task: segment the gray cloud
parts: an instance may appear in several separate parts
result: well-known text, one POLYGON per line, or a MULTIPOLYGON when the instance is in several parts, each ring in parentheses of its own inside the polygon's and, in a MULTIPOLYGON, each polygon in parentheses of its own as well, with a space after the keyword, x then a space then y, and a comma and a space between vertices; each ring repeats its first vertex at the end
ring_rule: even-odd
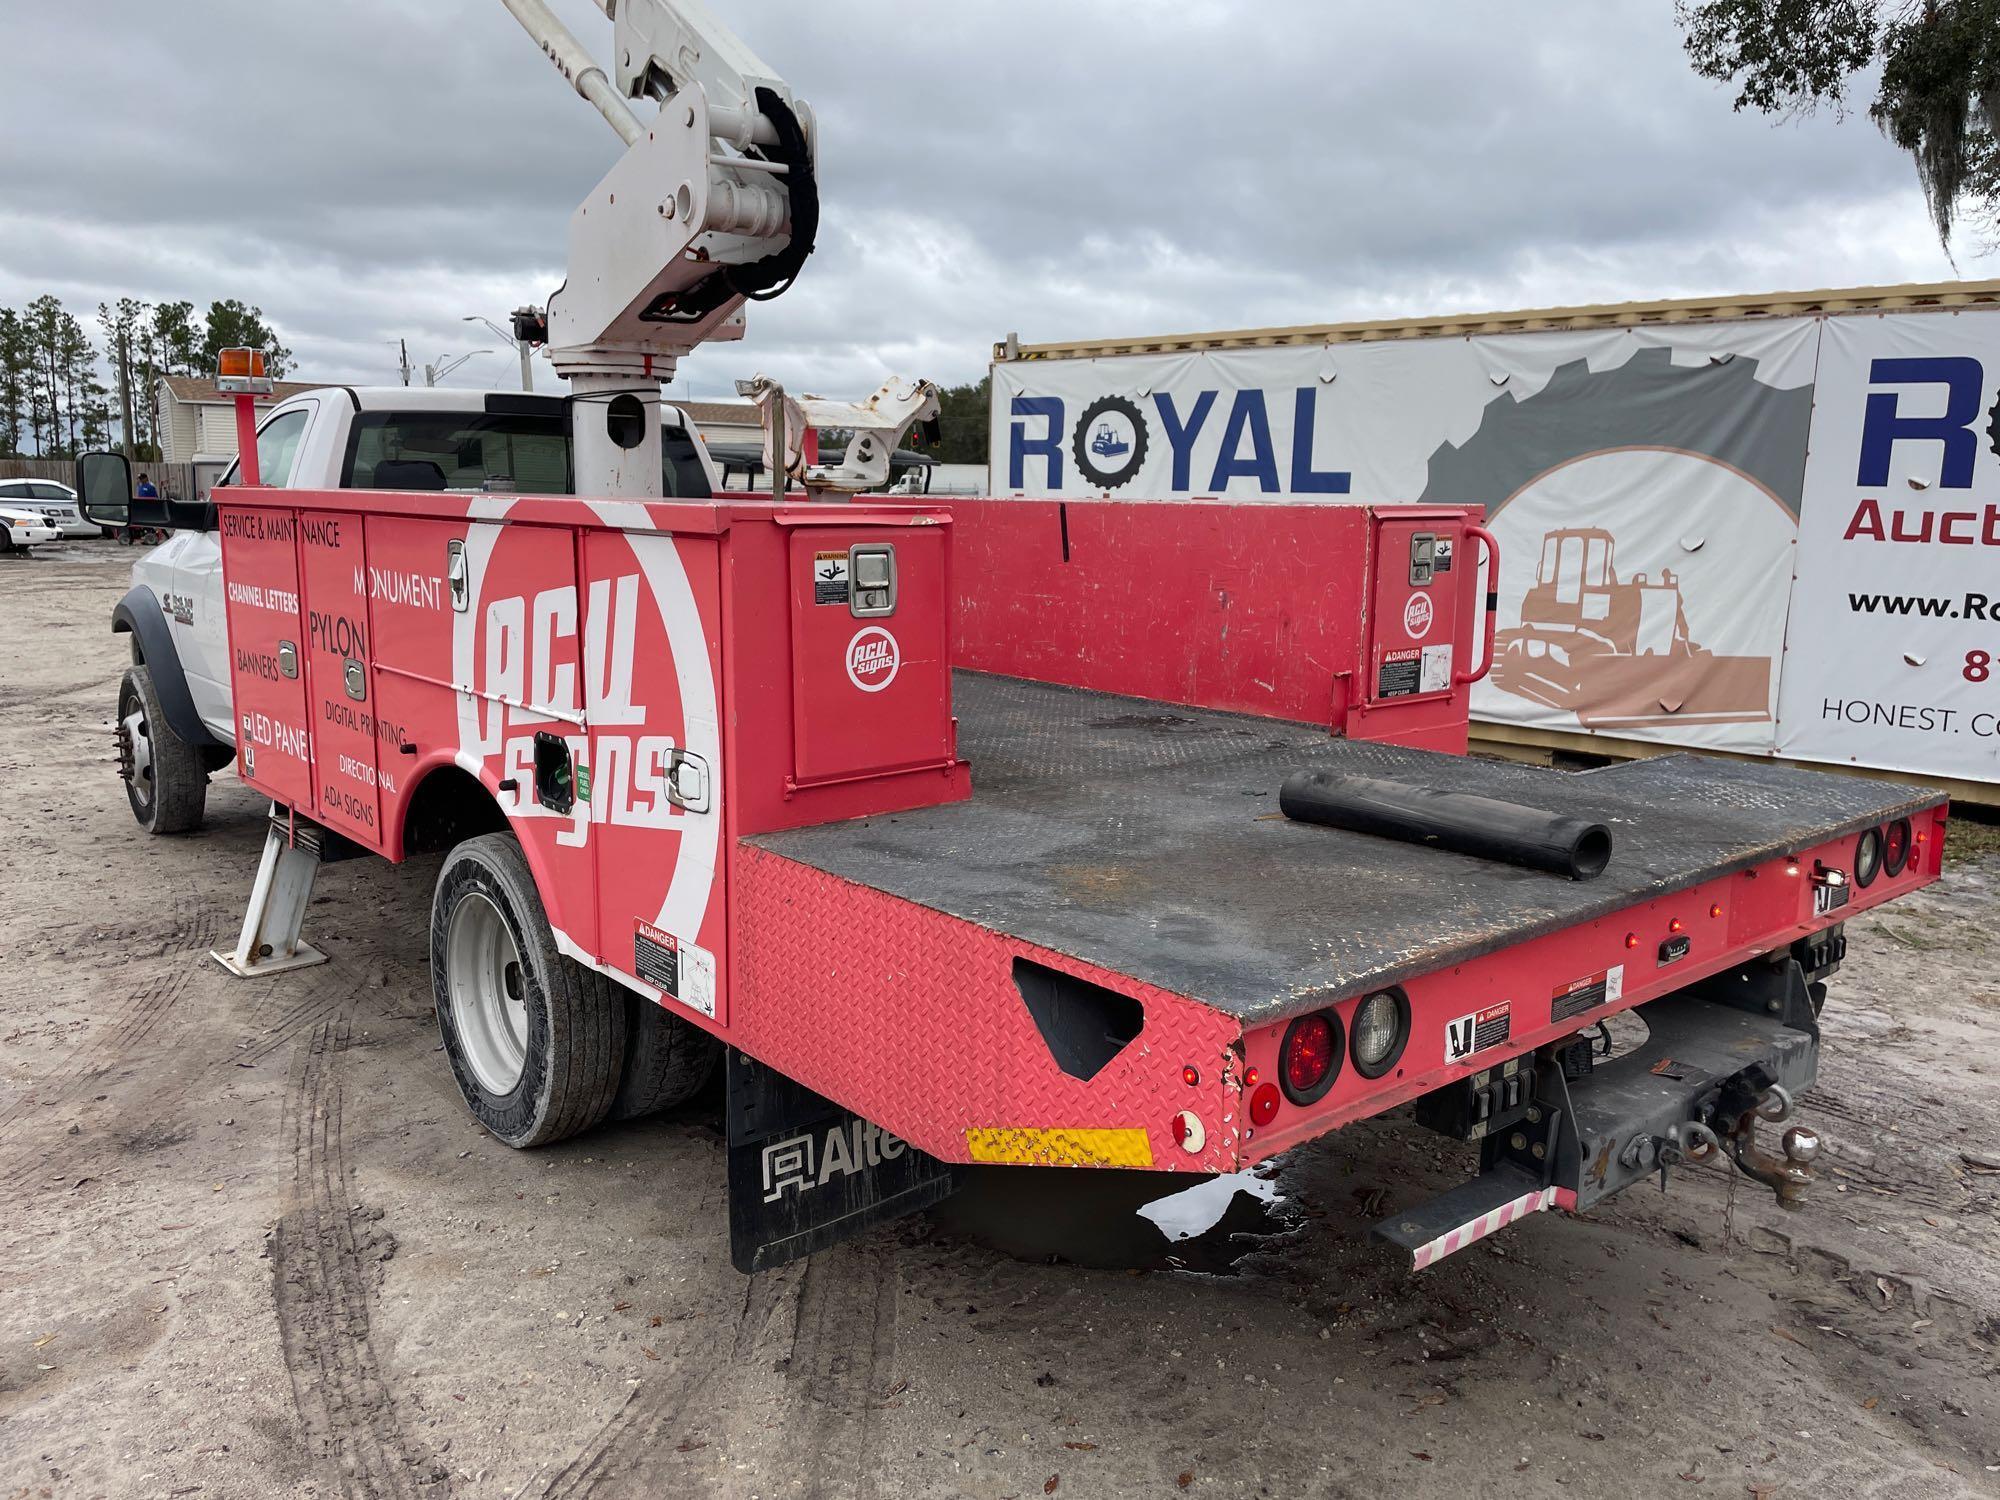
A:
MULTIPOLYGON (((1536 7, 1200 0, 1175 6, 1042 0, 957 5, 775 1, 717 9, 816 108, 827 211, 820 249, 795 291, 753 312, 744 344, 706 348, 684 366, 684 384, 711 395, 755 368, 827 394, 858 394, 891 367, 953 381, 978 375, 995 338, 1057 339, 1658 296, 1948 278, 1908 162, 1861 119, 1780 126, 1730 113, 1726 95, 1687 72, 1666 0, 1562 0, 1536 7)), ((110 297, 242 297, 265 308, 311 378, 393 380, 396 337, 420 360, 486 345, 460 319, 543 297, 559 281, 568 215, 620 149, 493 0, 109 4, 9 7, 0 37, 0 303, 54 290, 79 313, 110 297)), ((580 37, 606 55, 610 28, 585 0, 558 0, 580 37)), ((468 364, 455 383, 508 383, 512 363, 501 353, 468 364)))

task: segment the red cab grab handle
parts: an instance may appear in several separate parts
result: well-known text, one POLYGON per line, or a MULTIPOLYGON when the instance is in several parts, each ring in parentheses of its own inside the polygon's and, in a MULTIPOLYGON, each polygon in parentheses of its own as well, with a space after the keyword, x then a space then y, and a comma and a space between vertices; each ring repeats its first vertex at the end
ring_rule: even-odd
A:
POLYGON ((1484 603, 1483 660, 1476 671, 1458 671, 1454 673, 1454 685, 1470 685, 1485 678, 1493 665, 1497 625, 1498 592, 1497 585, 1500 551, 1497 539, 1489 529, 1469 524, 1465 534, 1479 540, 1485 549, 1487 570, 1487 590, 1484 603))

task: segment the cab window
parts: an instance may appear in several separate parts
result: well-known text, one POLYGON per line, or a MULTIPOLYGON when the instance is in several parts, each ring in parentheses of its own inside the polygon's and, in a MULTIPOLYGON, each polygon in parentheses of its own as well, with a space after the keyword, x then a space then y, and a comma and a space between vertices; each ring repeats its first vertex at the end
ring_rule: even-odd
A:
POLYGON ((570 494, 568 441, 561 416, 530 413, 475 413, 378 411, 358 413, 353 420, 342 486, 394 490, 476 490, 500 488, 531 494, 570 494))
MULTIPOLYGON (((312 407, 300 407, 280 414, 270 419, 258 432, 257 447, 259 478, 262 485, 269 487, 289 487, 294 473, 300 443, 312 413, 312 407)), ((231 463, 218 484, 233 485, 239 482, 240 461, 231 463)))

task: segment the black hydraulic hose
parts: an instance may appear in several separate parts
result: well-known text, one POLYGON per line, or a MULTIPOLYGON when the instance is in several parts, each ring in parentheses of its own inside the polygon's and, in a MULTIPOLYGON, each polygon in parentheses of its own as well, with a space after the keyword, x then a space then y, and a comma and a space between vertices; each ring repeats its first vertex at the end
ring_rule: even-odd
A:
POLYGON ((1607 867, 1613 847, 1608 829, 1601 823, 1499 800, 1394 781, 1308 769, 1287 777, 1280 790, 1280 808, 1287 817, 1548 871, 1579 881, 1594 878, 1607 867))

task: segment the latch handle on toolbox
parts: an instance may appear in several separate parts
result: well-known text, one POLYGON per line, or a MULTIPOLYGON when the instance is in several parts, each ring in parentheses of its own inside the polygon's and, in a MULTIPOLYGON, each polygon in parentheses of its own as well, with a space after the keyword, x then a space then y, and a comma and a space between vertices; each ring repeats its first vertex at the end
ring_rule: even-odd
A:
POLYGON ((1484 604, 1483 658, 1477 671, 1458 670, 1453 674, 1454 685, 1470 685, 1486 677, 1493 664, 1497 631, 1499 548, 1497 539, 1491 531, 1483 527, 1471 525, 1466 528, 1466 534, 1480 541, 1486 553, 1487 587, 1484 604))

